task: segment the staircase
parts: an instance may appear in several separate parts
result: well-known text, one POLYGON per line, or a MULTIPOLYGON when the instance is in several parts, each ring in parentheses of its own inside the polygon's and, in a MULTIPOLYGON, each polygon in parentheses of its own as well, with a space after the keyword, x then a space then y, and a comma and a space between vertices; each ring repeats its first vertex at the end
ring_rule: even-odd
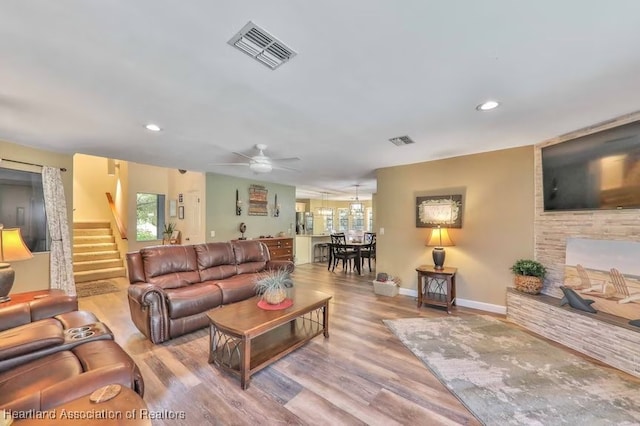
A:
POLYGON ((126 275, 125 268, 114 238, 109 222, 74 222, 73 226, 74 230, 73 247, 73 264, 74 278, 76 283, 99 280, 118 277, 122 277, 126 275))

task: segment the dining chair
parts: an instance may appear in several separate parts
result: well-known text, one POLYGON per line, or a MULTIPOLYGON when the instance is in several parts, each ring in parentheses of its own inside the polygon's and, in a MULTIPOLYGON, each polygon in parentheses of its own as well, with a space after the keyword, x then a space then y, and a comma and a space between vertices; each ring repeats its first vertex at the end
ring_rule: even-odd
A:
POLYGON ((331 237, 332 262, 331 269, 333 271, 339 260, 342 260, 343 269, 344 269, 346 273, 347 267, 347 262, 351 269, 353 269, 352 260, 354 264, 357 257, 357 253, 353 250, 346 248, 346 237, 344 233, 338 233, 336 234, 332 234, 331 237))
POLYGON ((364 241, 367 245, 361 249, 360 257, 361 256, 362 267, 364 267, 364 263, 365 259, 368 259, 368 263, 369 271, 370 273, 372 271, 371 264, 371 259, 376 259, 376 234, 368 232, 364 234, 364 241))

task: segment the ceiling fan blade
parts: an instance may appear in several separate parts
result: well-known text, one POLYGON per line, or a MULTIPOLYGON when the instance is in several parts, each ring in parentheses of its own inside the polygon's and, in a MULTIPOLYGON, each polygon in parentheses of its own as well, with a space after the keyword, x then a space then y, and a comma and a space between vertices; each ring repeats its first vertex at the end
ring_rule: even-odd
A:
POLYGON ((281 161, 279 162, 286 161, 297 161, 302 160, 298 157, 291 157, 287 158, 283 158, 271 159, 271 161, 281 161))
POLYGON ((272 167, 273 169, 290 171, 297 172, 299 172, 299 170, 294 168, 284 166, 273 164, 272 163, 272 167))
POLYGON ((232 153, 237 155, 248 159, 251 160, 254 158, 252 157, 238 152, 234 152, 232 153))
POLYGON ((250 166, 250 164, 248 163, 215 163, 210 165, 214 166, 250 166))

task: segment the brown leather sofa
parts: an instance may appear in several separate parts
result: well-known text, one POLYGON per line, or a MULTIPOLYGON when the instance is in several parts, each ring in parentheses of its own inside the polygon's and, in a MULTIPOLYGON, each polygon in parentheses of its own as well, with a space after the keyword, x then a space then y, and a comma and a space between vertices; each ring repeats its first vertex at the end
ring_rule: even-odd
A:
POLYGON ((142 395, 144 391, 144 382, 136 364, 122 348, 114 342, 112 332, 91 313, 77 310, 77 299, 57 290, 37 292, 34 297, 18 295, 10 302, 0 305, 0 409, 16 411, 45 410, 70 401, 108 384, 117 383, 130 388, 142 395))
POLYGON ((144 248, 137 252, 127 253, 127 265, 131 285, 128 290, 130 311, 133 322, 140 331, 154 343, 159 343, 207 326, 208 322, 206 312, 216 307, 250 298, 256 294, 255 281, 261 272, 283 268, 292 272, 294 268, 293 261, 271 260, 267 246, 259 241, 247 240, 182 246, 176 245, 156 246, 144 248))

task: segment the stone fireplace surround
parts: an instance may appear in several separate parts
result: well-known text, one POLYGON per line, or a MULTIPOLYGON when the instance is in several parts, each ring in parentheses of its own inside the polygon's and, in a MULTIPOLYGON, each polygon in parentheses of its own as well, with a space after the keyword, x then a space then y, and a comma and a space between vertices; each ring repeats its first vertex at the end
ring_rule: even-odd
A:
POLYGON ((615 240, 640 241, 640 209, 551 212, 544 213, 542 199, 542 181, 541 148, 640 119, 640 111, 542 142, 535 146, 535 220, 534 224, 535 244, 535 259, 543 264, 548 270, 541 296, 528 296, 509 289, 507 296, 507 318, 512 321, 534 332, 636 376, 640 378, 640 328, 626 325, 628 320, 605 314, 584 314, 566 307, 558 307, 562 293, 559 288, 563 283, 567 237, 615 240))

